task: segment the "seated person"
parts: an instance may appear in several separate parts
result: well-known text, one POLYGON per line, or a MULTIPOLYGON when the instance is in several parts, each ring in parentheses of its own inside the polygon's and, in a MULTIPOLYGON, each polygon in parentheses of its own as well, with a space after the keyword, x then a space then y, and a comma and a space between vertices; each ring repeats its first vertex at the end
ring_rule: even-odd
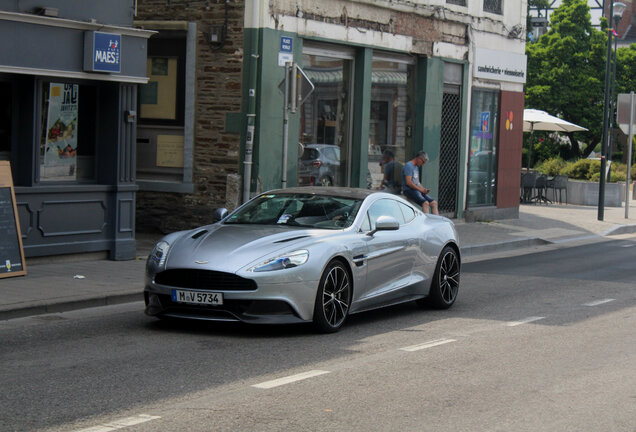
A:
POLYGON ((438 215, 438 202, 428 195, 430 189, 424 188, 419 181, 419 168, 428 161, 427 153, 423 151, 418 151, 415 157, 404 165, 402 172, 402 192, 407 198, 421 206, 424 213, 429 214, 429 208, 432 214, 438 215))

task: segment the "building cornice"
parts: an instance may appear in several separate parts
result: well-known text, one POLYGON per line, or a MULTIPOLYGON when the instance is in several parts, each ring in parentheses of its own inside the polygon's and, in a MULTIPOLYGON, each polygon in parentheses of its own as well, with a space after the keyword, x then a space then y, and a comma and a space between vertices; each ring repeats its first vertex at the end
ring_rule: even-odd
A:
POLYGON ((97 22, 81 21, 30 14, 2 11, 0 11, 0 21, 12 21, 44 26, 68 28, 77 30, 90 31, 100 31, 136 37, 148 38, 157 32, 154 31, 140 29, 129 27, 117 26, 99 23, 97 22))

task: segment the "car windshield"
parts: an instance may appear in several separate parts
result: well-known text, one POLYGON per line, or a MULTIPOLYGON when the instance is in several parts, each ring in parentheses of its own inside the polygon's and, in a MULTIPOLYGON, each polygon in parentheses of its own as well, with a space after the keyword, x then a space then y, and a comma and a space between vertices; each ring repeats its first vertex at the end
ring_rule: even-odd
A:
POLYGON ((248 224, 294 226, 327 229, 341 229, 349 227, 353 222, 362 202, 358 199, 320 195, 306 194, 296 194, 282 193, 280 194, 265 194, 254 199, 232 214, 225 220, 224 224, 248 224))

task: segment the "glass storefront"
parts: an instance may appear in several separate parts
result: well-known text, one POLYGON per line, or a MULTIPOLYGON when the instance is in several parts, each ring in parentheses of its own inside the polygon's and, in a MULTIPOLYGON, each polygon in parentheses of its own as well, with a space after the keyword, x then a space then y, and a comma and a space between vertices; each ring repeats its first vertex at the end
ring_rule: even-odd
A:
POLYGON ((302 68, 315 86, 315 90, 300 108, 300 142, 302 150, 298 163, 298 185, 303 186, 317 185, 334 186, 348 186, 350 167, 349 161, 350 147, 351 78, 353 61, 346 55, 323 53, 318 50, 306 50, 303 56, 302 68))
MULTIPOLYGON (((382 163, 383 151, 390 150, 399 166, 403 165, 408 156, 406 155, 407 143, 411 138, 412 122, 412 102, 411 98, 413 85, 413 72, 412 59, 374 56, 372 66, 371 108, 369 134, 367 188, 378 189, 384 176, 382 163)), ((401 170, 397 169, 395 175, 396 179, 401 176, 401 170)))
POLYGON ((3 96, 0 100, 0 160, 10 160, 11 152, 12 122, 12 87, 10 83, 0 81, 0 92, 3 96))
POLYGON ((469 164, 468 169, 468 206, 486 206, 495 204, 495 196, 496 174, 498 117, 499 107, 499 92, 491 90, 473 89, 471 109, 469 164))

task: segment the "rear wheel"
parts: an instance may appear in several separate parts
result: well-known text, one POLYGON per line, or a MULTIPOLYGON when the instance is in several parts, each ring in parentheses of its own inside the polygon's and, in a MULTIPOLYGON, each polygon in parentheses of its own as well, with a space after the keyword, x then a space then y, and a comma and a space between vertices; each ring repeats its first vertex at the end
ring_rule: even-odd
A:
POLYGON ((448 309, 453 305, 457 297, 460 279, 460 262, 456 251, 452 247, 448 246, 443 249, 437 264, 430 290, 429 296, 420 303, 428 305, 436 309, 448 309))
POLYGON ((330 333, 338 331, 344 322, 348 314, 351 300, 352 287, 349 272, 341 262, 337 261, 332 261, 325 270, 321 278, 316 298, 315 304, 313 321, 316 328, 321 332, 330 333))

